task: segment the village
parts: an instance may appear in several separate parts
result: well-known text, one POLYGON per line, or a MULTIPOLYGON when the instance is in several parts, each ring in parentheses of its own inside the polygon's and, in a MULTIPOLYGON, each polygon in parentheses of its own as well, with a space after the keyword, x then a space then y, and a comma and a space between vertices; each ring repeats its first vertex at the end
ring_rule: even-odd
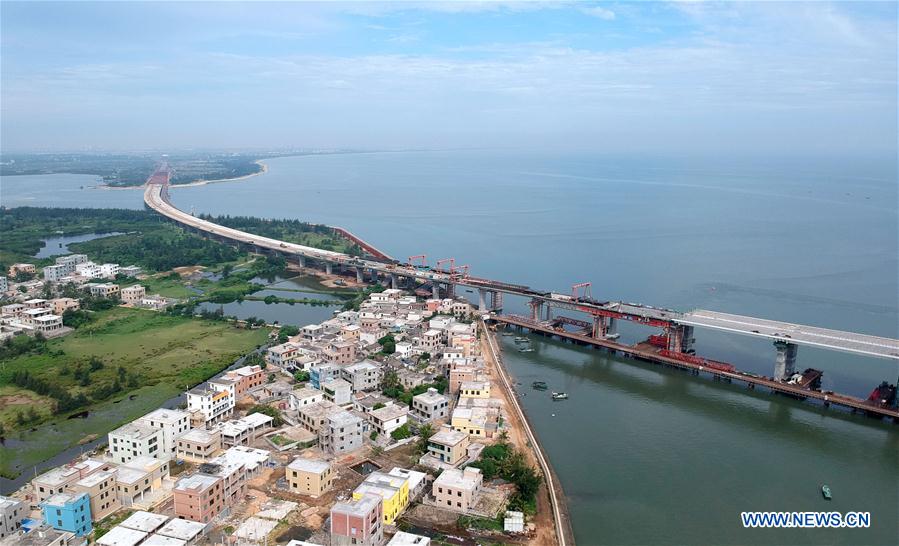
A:
MULTIPOLYGON (((108 441, 80 458, 39 475, 9 497, 0 497, 1 544, 35 545, 176 546, 195 544, 393 545, 500 543, 539 543, 536 526, 528 514, 535 513, 541 480, 528 447, 508 410, 509 396, 492 367, 496 365, 485 351, 487 333, 474 308, 462 299, 425 299, 393 288, 371 293, 356 310, 336 312, 330 320, 289 330, 272 329, 269 343, 246 357, 246 362, 186 391, 181 408, 159 408, 108 433, 108 441)), ((86 297, 114 298, 126 306, 160 311, 174 302, 148 294, 140 284, 121 288, 115 283, 93 281, 140 271, 111 264, 95 265, 82 255, 70 255, 43 269, 44 283, 79 283, 86 297)), ((38 299, 41 280, 12 287, 20 301, 2 307, 2 335, 65 336, 61 314, 80 305, 77 298, 38 299)))

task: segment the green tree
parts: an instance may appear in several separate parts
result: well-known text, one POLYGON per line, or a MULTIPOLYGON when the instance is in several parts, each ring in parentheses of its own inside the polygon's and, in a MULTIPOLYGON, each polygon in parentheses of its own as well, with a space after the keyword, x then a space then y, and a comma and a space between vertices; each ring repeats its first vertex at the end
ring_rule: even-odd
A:
POLYGON ((284 422, 279 411, 271 406, 260 404, 256 404, 248 410, 247 414, 260 413, 267 415, 273 418, 273 425, 277 427, 282 425, 284 422))

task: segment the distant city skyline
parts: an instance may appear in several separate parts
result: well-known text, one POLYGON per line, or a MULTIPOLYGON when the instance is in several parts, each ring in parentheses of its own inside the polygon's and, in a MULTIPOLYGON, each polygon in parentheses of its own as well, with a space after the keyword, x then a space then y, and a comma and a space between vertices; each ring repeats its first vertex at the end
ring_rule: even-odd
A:
POLYGON ((695 153, 897 154, 897 4, 893 2, 787 2, 709 3, 688 1, 664 3, 623 2, 235 3, 182 3, 0 2, 0 145, 3 152, 49 151, 304 148, 376 149, 477 147, 573 149, 612 153, 695 153))

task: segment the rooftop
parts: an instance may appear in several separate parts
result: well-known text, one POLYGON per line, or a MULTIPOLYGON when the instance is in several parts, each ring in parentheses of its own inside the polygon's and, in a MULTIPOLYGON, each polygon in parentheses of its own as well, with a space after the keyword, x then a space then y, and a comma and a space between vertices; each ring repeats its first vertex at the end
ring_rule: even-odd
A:
POLYGON ((409 408, 405 406, 395 405, 390 405, 370 412, 370 415, 374 416, 377 420, 386 421, 398 418, 409 413, 409 408))
POLYGON ((380 494, 363 494, 360 498, 336 503, 332 506, 331 511, 354 516, 362 517, 368 514, 373 510, 377 508, 378 504, 383 502, 382 498, 380 494))
POLYGON ((427 392, 416 395, 412 398, 415 400, 418 400, 427 404, 434 404, 442 402, 447 400, 447 397, 441 394, 434 388, 429 388, 427 392))
POLYGON ((388 543, 387 546, 428 546, 431 542, 431 538, 402 531, 398 531, 388 543))
POLYGON ((103 546, 135 546, 143 541, 148 535, 148 533, 120 526, 116 526, 97 540, 96 543, 103 546))
POLYGON ((440 444, 453 446, 458 444, 468 438, 468 435, 463 432, 455 430, 446 426, 430 437, 428 441, 440 444))
POLYGON ((178 410, 159 408, 143 416, 142 419, 171 423, 175 423, 182 419, 189 419, 189 413, 178 410))
POLYGON ((472 490, 482 481, 478 478, 482 475, 479 469, 472 467, 466 467, 465 471, 456 469, 445 469, 434 481, 434 486, 443 486, 458 489, 472 490))
POLYGON ((131 529, 149 533, 154 531, 168 521, 169 517, 164 515, 152 513, 144 511, 137 511, 120 523, 120 526, 131 529))
POLYGON ((196 490, 204 490, 210 487, 219 481, 220 477, 200 473, 196 473, 189 476, 184 477, 178 480, 174 488, 174 489, 179 491, 196 490))
POLYGON ((161 528, 157 530, 157 534, 187 541, 191 540, 205 530, 205 524, 188 520, 177 518, 173 518, 161 528))
POLYGON ((140 546, 184 546, 187 541, 157 534, 151 534, 140 546))
POLYGON ((105 480, 115 476, 118 470, 119 469, 113 469, 111 470, 104 470, 96 472, 76 482, 75 485, 89 488, 99 484, 105 480))
POLYGON ((45 500, 44 503, 49 506, 63 506, 77 501, 81 496, 87 496, 87 493, 81 492, 82 493, 63 492, 52 495, 45 500))
POLYGON ((128 423, 109 433, 110 435, 124 437, 134 440, 142 440, 151 438, 151 437, 160 433, 159 429, 154 428, 139 422, 138 420, 134 422, 128 423))
POLYGON ((317 474, 321 474, 330 468, 330 464, 325 461, 300 457, 296 457, 288 466, 289 469, 317 474))
POLYGON ((86 474, 94 471, 106 465, 106 463, 91 459, 80 463, 61 466, 53 469, 37 477, 34 481, 53 487, 66 483, 78 476, 79 472, 86 474))

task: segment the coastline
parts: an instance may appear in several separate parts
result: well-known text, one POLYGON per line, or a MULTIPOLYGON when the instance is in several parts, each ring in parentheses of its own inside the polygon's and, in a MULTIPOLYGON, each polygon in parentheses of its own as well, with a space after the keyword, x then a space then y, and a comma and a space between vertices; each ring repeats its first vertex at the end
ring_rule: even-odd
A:
POLYGON ((516 396, 494 335, 481 317, 480 328, 484 335, 481 341, 482 353, 488 361, 492 382, 498 386, 507 407, 511 406, 515 410, 509 415, 510 427, 510 441, 521 449, 531 463, 538 465, 544 478, 537 499, 537 512, 533 518, 537 526, 537 534, 532 543, 540 545, 547 544, 547 539, 560 546, 573 546, 575 542, 565 496, 560 482, 548 458, 544 453, 527 417, 516 396))
MULTIPOLYGON (((237 181, 246 179, 267 173, 269 169, 268 165, 261 160, 256 160, 255 163, 261 167, 260 171, 237 177, 223 179, 199 180, 184 184, 171 184, 169 189, 175 189, 185 187, 205 186, 204 185, 237 181)), ((110 191, 133 190, 144 190, 145 184, 130 186, 110 186, 106 184, 100 184, 92 187, 95 189, 110 191)))

